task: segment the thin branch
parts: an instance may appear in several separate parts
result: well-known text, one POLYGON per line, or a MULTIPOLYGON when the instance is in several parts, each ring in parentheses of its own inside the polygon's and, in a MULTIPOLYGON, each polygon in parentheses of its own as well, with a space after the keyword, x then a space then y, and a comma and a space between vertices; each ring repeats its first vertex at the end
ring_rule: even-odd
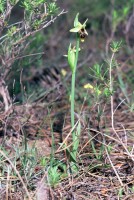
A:
POLYGON ((20 44, 28 38, 28 37, 33 35, 38 32, 47 27, 53 23, 54 23, 55 20, 61 15, 66 13, 63 9, 56 17, 52 19, 48 22, 42 27, 32 32, 30 32, 25 36, 19 40, 15 43, 12 45, 15 45, 20 44))

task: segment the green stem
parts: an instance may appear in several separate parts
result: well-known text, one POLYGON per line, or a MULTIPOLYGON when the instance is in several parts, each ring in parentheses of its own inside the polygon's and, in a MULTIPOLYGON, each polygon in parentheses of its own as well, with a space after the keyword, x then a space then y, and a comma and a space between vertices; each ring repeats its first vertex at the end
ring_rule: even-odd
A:
MULTIPOLYGON (((77 34, 76 39, 76 55, 74 69, 72 73, 72 82, 71 86, 72 84, 71 93, 71 123, 72 129, 74 127, 75 123, 74 107, 75 97, 75 79, 77 64, 78 60, 79 48, 79 37, 77 34)), ((73 137, 73 142, 75 137, 75 132, 73 131, 72 135, 73 137)))

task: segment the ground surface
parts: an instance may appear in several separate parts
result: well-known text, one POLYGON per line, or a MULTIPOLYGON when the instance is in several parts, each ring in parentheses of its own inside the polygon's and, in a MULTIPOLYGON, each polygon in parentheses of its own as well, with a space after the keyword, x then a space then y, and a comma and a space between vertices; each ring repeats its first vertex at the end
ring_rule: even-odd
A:
MULTIPOLYGON (((133 116, 134 118, 133 110, 131 113, 126 106, 122 104, 116 111, 114 117, 116 133, 111 129, 111 123, 110 104, 106 105, 99 127, 96 118, 96 107, 88 108, 86 101, 81 110, 82 129, 80 139, 80 145, 78 157, 78 161, 79 171, 73 175, 70 174, 68 178, 63 178, 55 188, 49 188, 45 190, 45 199, 84 199, 104 199, 109 200, 124 199, 128 199, 132 200, 134 197, 134 191, 133 187, 134 181, 133 145, 134 137, 133 133, 134 129, 133 116), (86 112, 87 120, 82 118, 86 112), (105 150, 109 145, 109 150, 105 150)), ((25 133, 26 135, 28 148, 32 149, 33 147, 37 149, 39 158, 40 157, 50 156, 52 145, 52 132, 55 139, 56 149, 58 149, 61 142, 68 136, 67 143, 71 143, 71 135, 69 135, 71 129, 70 124, 70 117, 68 101, 63 98, 49 106, 43 103, 30 104, 30 105, 13 106, 10 112, 5 114, 1 114, 1 139, 3 146, 8 153, 8 157, 11 161, 16 155, 16 151, 14 145, 19 147, 24 152, 23 140, 25 133), (6 135, 4 140, 2 135, 6 135), (52 122, 52 127, 50 126, 52 122)), ((28 181, 31 186, 30 181, 34 181, 32 184, 37 185, 44 175, 42 169, 44 168, 37 162, 34 167, 34 176, 38 176, 28 181)), ((5 193, 4 184, 7 184, 7 178, 11 179, 10 174, 8 178, 6 169, 2 169, 1 165, 1 174, 2 172, 1 181, 3 189, 1 192, 1 196, 5 193), (5 181, 3 181, 4 175, 5 173, 5 181)), ((65 163, 67 162, 67 158, 65 156, 64 151, 57 151, 55 157, 65 163)), ((20 193, 16 194, 12 199, 23 199, 23 189, 20 193)), ((17 170, 21 167, 22 163, 17 157, 17 170)), ((115 109, 118 105, 115 100, 115 109)), ((46 184, 43 189, 48 186, 46 184)), ((4 195, 1 199, 5 199, 4 195)), ((20 192, 18 188, 15 188, 20 192)))

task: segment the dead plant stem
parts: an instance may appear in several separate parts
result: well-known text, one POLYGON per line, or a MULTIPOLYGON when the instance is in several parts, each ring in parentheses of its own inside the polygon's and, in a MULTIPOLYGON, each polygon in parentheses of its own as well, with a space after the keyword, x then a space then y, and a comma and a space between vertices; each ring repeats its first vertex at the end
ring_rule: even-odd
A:
POLYGON ((105 146, 105 152, 106 150, 107 157, 115 173, 119 181, 121 186, 123 186, 122 180, 121 179, 114 165, 113 164, 108 152, 107 148, 105 146))
POLYGON ((125 150, 128 156, 134 161, 134 158, 132 154, 131 156, 131 154, 128 150, 125 144, 123 143, 118 134, 116 131, 114 124, 114 115, 116 111, 114 111, 113 96, 113 87, 112 72, 113 61, 114 59, 115 53, 114 51, 111 57, 110 64, 109 74, 110 86, 111 100, 111 123, 112 129, 115 134, 121 143, 125 150))
POLYGON ((26 192, 28 199, 28 200, 32 200, 32 199, 25 184, 20 174, 14 165, 11 161, 2 150, 0 150, 0 154, 4 157, 6 158, 6 159, 10 164, 12 168, 13 168, 21 182, 26 192))

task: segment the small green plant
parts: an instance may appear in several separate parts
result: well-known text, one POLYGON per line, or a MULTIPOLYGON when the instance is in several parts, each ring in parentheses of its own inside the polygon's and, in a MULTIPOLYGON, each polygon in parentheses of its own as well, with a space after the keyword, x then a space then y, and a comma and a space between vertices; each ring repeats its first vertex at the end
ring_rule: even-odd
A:
POLYGON ((118 42, 114 41, 111 43, 111 48, 112 54, 109 64, 109 87, 111 95, 111 122, 113 130, 114 128, 114 114, 113 99, 113 80, 112 73, 113 67, 115 67, 117 63, 116 63, 114 58, 116 53, 118 52, 121 46, 122 41, 118 42))
MULTIPOLYGON (((76 33, 76 47, 72 47, 72 46, 70 43, 68 50, 68 56, 67 54, 68 59, 68 63, 72 73, 71 91, 71 123, 72 129, 74 128, 75 124, 75 106, 74 108, 75 102, 75 81, 77 65, 79 55, 80 47, 80 39, 83 42, 85 38, 88 34, 86 30, 86 24, 87 20, 82 24, 80 23, 78 19, 79 13, 78 13, 75 18, 74 23, 74 28, 73 28, 69 31, 72 32, 76 33)), ((79 143, 79 138, 81 126, 80 122, 79 122, 76 130, 72 131, 72 135, 73 145, 71 153, 71 157, 73 157, 73 161, 76 161, 76 159, 79 143)))
POLYGON ((49 171, 48 169, 48 178, 49 184, 53 187, 54 187, 59 183, 60 179, 60 173, 58 171, 58 166, 57 165, 53 167, 50 167, 49 171))
POLYGON ((52 187, 56 187, 56 186, 63 178, 67 176, 66 170, 67 172, 66 166, 67 165, 58 160, 53 160, 53 165, 51 165, 51 159, 50 161, 50 166, 48 170, 48 182, 52 187))
MULTIPOLYGON (((16 153, 16 160, 19 159, 21 167, 20 173, 25 176, 25 178, 27 181, 28 182, 32 179, 34 175, 34 171, 36 167, 37 165, 38 167, 38 158, 36 146, 35 148, 33 144, 32 148, 28 146, 26 147, 28 148, 23 150, 22 148, 20 151, 19 147, 14 147, 14 149, 16 153)), ((25 142, 24 144, 23 143, 24 147, 25 148, 25 142)))
POLYGON ((44 167, 47 165, 48 159, 46 157, 42 157, 40 160, 40 165, 44 167))
POLYGON ((103 101, 104 99, 108 100, 110 96, 111 102, 111 107, 112 125, 113 123, 113 117, 114 113, 113 106, 113 99, 114 89, 113 85, 114 81, 113 79, 112 72, 113 68, 118 66, 118 65, 115 59, 115 55, 119 50, 121 46, 122 42, 123 41, 113 41, 111 44, 110 48, 112 52, 111 58, 106 60, 106 64, 109 66, 105 69, 107 70, 103 70, 102 65, 96 64, 91 69, 92 74, 90 75, 93 77, 95 77, 96 81, 96 85, 93 85, 89 84, 89 83, 84 86, 86 89, 90 89, 91 93, 93 92, 94 98, 95 96, 95 101, 98 102, 99 106, 98 104, 99 111, 100 109, 100 102, 101 98, 103 101))
POLYGON ((97 63, 93 65, 94 66, 90 68, 90 76, 96 79, 95 80, 95 81, 93 85, 92 85, 89 83, 85 84, 84 87, 85 89, 89 89, 90 91, 90 92, 94 98, 95 103, 98 102, 98 110, 100 110, 99 106, 102 99, 102 101, 103 101, 108 99, 111 94, 110 92, 109 81, 108 73, 109 71, 108 67, 107 67, 103 64, 101 64, 101 65, 97 63))

